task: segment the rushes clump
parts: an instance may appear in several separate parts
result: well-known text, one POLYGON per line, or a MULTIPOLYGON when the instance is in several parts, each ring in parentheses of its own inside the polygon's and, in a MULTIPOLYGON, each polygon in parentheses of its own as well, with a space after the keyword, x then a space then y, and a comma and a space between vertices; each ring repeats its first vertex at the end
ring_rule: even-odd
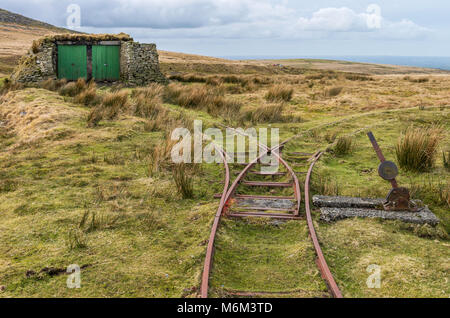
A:
POLYGON ((337 138, 336 142, 333 148, 332 148, 335 155, 338 156, 343 156, 349 154, 353 149, 353 145, 354 141, 353 137, 349 136, 342 136, 338 138, 337 138))
POLYGON ((151 176, 155 173, 162 171, 162 169, 169 169, 172 162, 171 157, 171 152, 174 146, 177 142, 168 138, 163 142, 156 145, 152 150, 149 156, 148 165, 148 171, 147 176, 151 176))
POLYGON ((164 90, 163 93, 163 100, 165 103, 176 104, 179 97, 184 89, 182 85, 174 83, 170 83, 172 84, 167 85, 164 90))
POLYGON ((75 97, 73 96, 75 96, 87 88, 87 85, 85 80, 81 78, 80 78, 75 82, 70 82, 66 84, 59 89, 59 94, 63 96, 75 97))
POLYGON ((69 250, 79 249, 87 247, 87 239, 85 234, 82 230, 78 229, 73 229, 68 232, 66 243, 69 250))
POLYGON ((40 88, 41 86, 44 90, 45 89, 52 91, 57 91, 63 86, 67 84, 67 80, 65 79, 61 79, 57 80, 53 79, 48 79, 40 83, 40 88))
POLYGON ((409 127, 404 134, 399 137, 396 147, 396 154, 397 160, 401 168, 408 170, 419 172, 428 171, 434 166, 437 150, 439 143, 442 139, 442 131, 439 127, 423 128, 417 128, 409 127))
POLYGON ((97 88, 95 82, 90 82, 87 87, 75 96, 74 101, 74 102, 85 105, 86 106, 90 106, 99 104, 101 101, 101 97, 97 95, 97 88))
POLYGON ((134 98, 134 114, 141 117, 145 118, 156 119, 159 113, 163 112, 164 110, 162 107, 162 100, 163 86, 156 84, 152 84, 147 87, 135 90, 132 95, 132 98, 134 98))
POLYGON ((189 168, 187 164, 183 163, 179 163, 172 166, 172 175, 178 191, 181 195, 183 199, 190 199, 194 197, 194 168, 189 168))
POLYGON ((244 115, 244 119, 248 120, 254 124, 262 123, 281 122, 283 121, 282 113, 284 109, 284 104, 280 103, 281 104, 268 104, 261 106, 254 110, 246 112, 244 115))
POLYGON ((327 97, 335 97, 339 95, 342 92, 343 88, 344 87, 331 87, 333 88, 326 89, 324 93, 324 96, 327 97))
POLYGON ((119 220, 123 215, 119 214, 112 216, 104 214, 98 214, 97 212, 86 209, 80 221, 79 225, 79 229, 83 231, 84 233, 88 233, 97 230, 111 229, 119 220))
POLYGON ((337 137, 337 132, 332 132, 328 131, 324 136, 324 140, 328 142, 329 143, 334 143, 337 137))
POLYGON ((128 108, 128 93, 126 90, 124 90, 111 93, 107 93, 103 98, 101 104, 92 109, 88 116, 87 121, 89 127, 93 127, 97 126, 99 122, 103 119, 112 119, 116 118, 121 111, 128 108))
POLYGON ((280 101, 288 102, 292 99, 294 91, 292 87, 287 87, 283 85, 275 85, 270 88, 269 89, 265 96, 266 100, 271 102, 280 101))
POLYGON ((221 116, 228 119, 237 115, 241 108, 241 103, 224 97, 223 91, 218 88, 207 86, 198 86, 190 87, 174 84, 170 84, 165 89, 163 95, 164 101, 169 103, 176 104, 182 107, 192 109, 201 109, 205 110, 210 114, 216 116, 221 116))
POLYGON ((120 111, 121 110, 126 109, 128 104, 128 93, 125 89, 120 91, 106 94, 103 98, 103 100, 100 106, 105 112, 106 116, 108 119, 112 119, 116 117, 120 111))
POLYGON ((207 106, 214 97, 216 97, 217 92, 212 89, 208 89, 205 87, 196 87, 194 88, 184 89, 179 96, 177 100, 177 104, 183 107, 188 108, 197 109, 195 108, 200 108, 203 106, 207 106))
POLYGON ((330 177, 319 174, 317 174, 312 178, 311 183, 311 191, 314 193, 320 193, 321 195, 336 196, 340 195, 340 187, 338 182, 330 177))

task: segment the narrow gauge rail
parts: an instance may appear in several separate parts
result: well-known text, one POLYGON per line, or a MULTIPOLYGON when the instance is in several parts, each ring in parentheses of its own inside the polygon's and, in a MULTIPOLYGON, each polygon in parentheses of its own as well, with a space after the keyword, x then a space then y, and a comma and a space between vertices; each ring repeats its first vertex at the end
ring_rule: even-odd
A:
MULTIPOLYGON (((303 219, 300 215, 301 193, 298 179, 294 171, 278 152, 288 142, 297 136, 293 136, 283 142, 277 146, 269 149, 267 145, 258 144, 265 152, 273 154, 279 162, 285 167, 287 172, 292 178, 292 184, 284 184, 272 182, 259 182, 247 183, 247 185, 268 187, 283 186, 287 187, 292 186, 294 191, 295 207, 293 210, 283 209, 278 209, 286 213, 245 212, 232 213, 228 213, 230 203, 235 195, 238 185, 242 183, 244 178, 249 172, 265 155, 264 153, 245 166, 230 186, 230 170, 227 159, 227 153, 222 149, 216 147, 223 161, 225 169, 225 179, 223 192, 220 198, 219 206, 214 219, 208 243, 203 270, 200 294, 202 298, 208 298, 209 280, 213 260, 214 248, 214 243, 220 221, 222 216, 226 215, 230 217, 267 217, 290 220, 303 219)), ((342 298, 342 294, 339 289, 329 269, 321 249, 313 223, 310 208, 310 203, 309 184, 313 168, 316 162, 320 159, 322 152, 318 151, 310 158, 311 163, 306 176, 305 187, 305 206, 307 223, 309 232, 317 257, 316 262, 322 277, 325 281, 332 297, 337 298, 342 298)), ((269 195, 265 196, 254 196, 248 195, 239 197, 256 198, 278 198, 269 195)), ((279 173, 269 173, 263 175, 278 175, 279 173)), ((270 208, 265 209, 260 207, 258 210, 274 210, 270 208)))

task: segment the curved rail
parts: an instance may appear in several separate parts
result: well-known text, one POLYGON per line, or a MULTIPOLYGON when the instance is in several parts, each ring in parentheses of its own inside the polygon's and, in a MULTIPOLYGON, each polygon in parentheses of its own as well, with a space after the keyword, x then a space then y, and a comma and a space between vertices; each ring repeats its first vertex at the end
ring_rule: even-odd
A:
POLYGON ((343 298, 342 294, 339 289, 330 271, 323 254, 316 234, 312 219, 310 208, 309 185, 312 172, 314 166, 321 156, 323 152, 317 152, 314 156, 306 176, 305 187, 305 207, 306 211, 307 223, 309 230, 311 239, 313 243, 315 251, 318 257, 316 262, 323 278, 326 282, 331 293, 334 298, 343 298))
POLYGON ((208 243, 205 259, 204 267, 202 276, 201 293, 201 298, 208 298, 208 290, 209 278, 214 250, 214 242, 216 234, 222 213, 224 209, 225 203, 225 198, 228 188, 230 181, 230 176, 229 167, 226 159, 226 155, 225 150, 216 148, 218 150, 223 161, 225 168, 225 177, 224 188, 222 196, 220 202, 219 207, 215 216, 208 243))
MULTIPOLYGON (((299 215, 301 202, 301 192, 299 183, 298 179, 296 175, 290 166, 281 157, 276 151, 282 148, 290 139, 291 141, 292 137, 274 147, 270 149, 268 146, 258 142, 258 146, 267 152, 274 154, 278 161, 284 166, 291 176, 294 182, 294 195, 297 202, 296 209, 294 215, 297 216, 299 215)), ((267 154, 264 153, 261 155, 246 166, 234 181, 226 195, 225 202, 228 203, 235 191, 237 187, 249 170, 260 160, 267 154)), ((248 136, 247 134, 241 132, 236 129, 229 127, 225 126, 225 127, 233 130, 240 134, 248 136)), ((225 203, 225 208, 227 205, 225 203)))

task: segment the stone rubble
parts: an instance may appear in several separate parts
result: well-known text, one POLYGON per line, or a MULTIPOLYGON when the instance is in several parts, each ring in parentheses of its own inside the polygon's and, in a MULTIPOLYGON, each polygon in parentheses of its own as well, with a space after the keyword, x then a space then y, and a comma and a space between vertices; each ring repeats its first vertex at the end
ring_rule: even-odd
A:
POLYGON ((419 206, 422 206, 417 212, 401 211, 385 211, 382 207, 383 199, 373 199, 346 197, 313 196, 313 204, 318 207, 320 207, 321 214, 320 219, 326 222, 332 222, 347 218, 361 217, 362 218, 379 218, 389 220, 398 220, 409 223, 422 224, 428 224, 435 226, 439 223, 439 219, 430 211, 428 207, 423 205, 421 201, 417 200, 413 201, 419 206))

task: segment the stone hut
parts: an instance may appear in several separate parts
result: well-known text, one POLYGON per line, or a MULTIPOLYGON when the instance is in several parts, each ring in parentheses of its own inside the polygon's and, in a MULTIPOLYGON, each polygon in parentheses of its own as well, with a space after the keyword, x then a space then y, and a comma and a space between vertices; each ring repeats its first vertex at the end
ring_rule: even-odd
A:
POLYGON ((121 33, 116 35, 110 34, 64 34, 47 36, 33 42, 32 48, 20 61, 11 78, 15 81, 24 83, 37 82, 48 79, 65 78, 72 81, 81 78, 89 80, 114 82, 119 81, 132 86, 142 86, 152 82, 166 83, 168 81, 160 71, 158 55, 155 44, 143 44, 135 42, 129 35, 121 33))

